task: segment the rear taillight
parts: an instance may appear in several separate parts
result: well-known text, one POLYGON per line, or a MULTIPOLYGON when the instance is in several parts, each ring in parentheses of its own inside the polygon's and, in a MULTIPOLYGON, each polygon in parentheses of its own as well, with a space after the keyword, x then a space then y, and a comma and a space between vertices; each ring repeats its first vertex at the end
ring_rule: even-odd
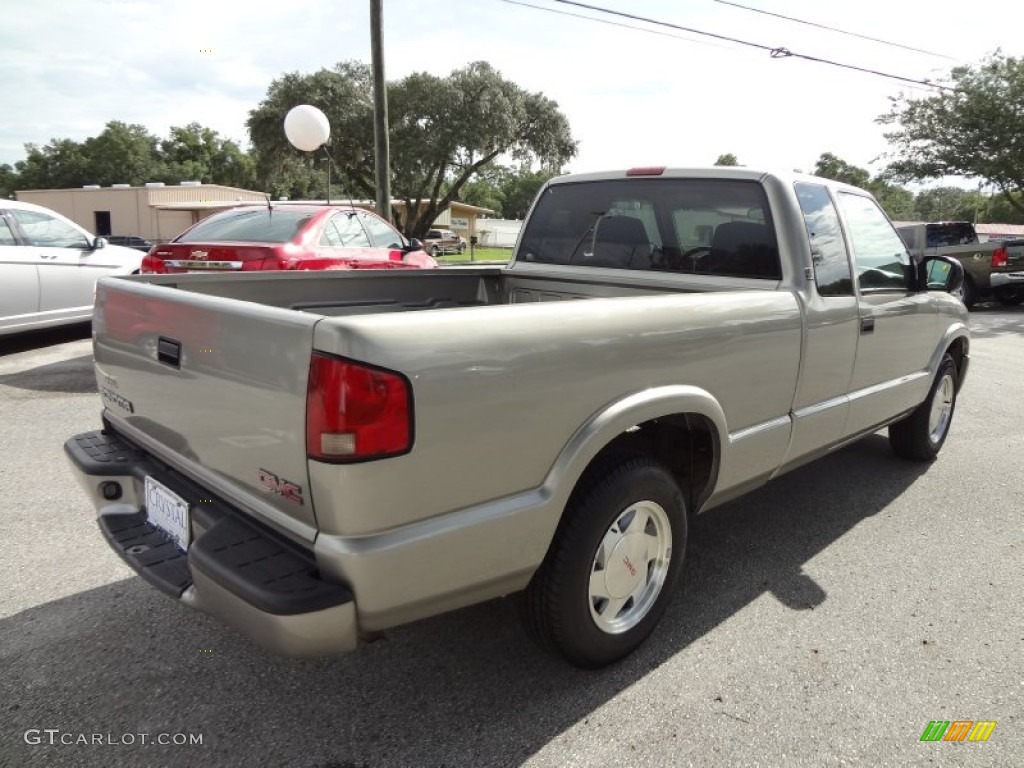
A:
POLYGON ((1008 261, 1008 254, 1005 247, 1002 247, 995 250, 992 255, 991 266, 993 268, 997 268, 1006 266, 1008 261))
POLYGON ((141 260, 140 273, 145 274, 155 273, 158 274, 164 274, 167 270, 162 258, 148 254, 141 260))
POLYGON ((306 439, 308 457, 328 461, 360 461, 398 455, 409 451, 412 444, 412 396, 409 381, 398 373, 370 367, 347 360, 314 353, 311 359, 307 392, 306 439))

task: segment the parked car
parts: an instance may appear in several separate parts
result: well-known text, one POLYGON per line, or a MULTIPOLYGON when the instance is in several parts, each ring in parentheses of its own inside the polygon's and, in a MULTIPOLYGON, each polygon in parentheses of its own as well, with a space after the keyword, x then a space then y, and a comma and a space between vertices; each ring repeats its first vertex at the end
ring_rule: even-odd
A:
POLYGON ((103 275, 126 275, 139 271, 143 256, 136 250, 108 244, 104 238, 95 237, 77 224, 50 209, 20 201, 0 200, 0 335, 85 321, 91 319, 96 280, 103 275))
POLYGON ((449 253, 463 253, 466 248, 466 241, 455 232, 445 229, 430 229, 427 234, 422 247, 435 257, 449 253))
POLYGON ((265 205, 246 205, 230 209, 205 218, 169 242, 153 248, 143 261, 142 273, 176 273, 196 271, 225 271, 434 268, 438 263, 423 250, 419 240, 406 240, 400 232, 382 218, 369 211, 351 206, 273 203, 265 205))
POLYGON ((113 235, 104 237, 110 244, 132 248, 147 253, 153 247, 154 243, 141 237, 135 236, 113 235))
MULTIPOLYGON (((103 279, 97 292, 94 344, 97 385, 103 402, 102 429, 72 437, 64 446, 110 547, 151 584, 187 606, 207 611, 278 653, 310 656, 350 650, 366 635, 486 599, 518 592, 528 629, 541 643, 583 667, 605 665, 636 648, 658 623, 683 572, 691 520, 794 468, 886 427, 894 454, 920 462, 935 459, 948 435, 971 356, 967 309, 952 295, 965 275, 959 261, 936 255, 915 266, 888 218, 869 192, 826 179, 741 168, 641 169, 553 178, 538 194, 509 266, 386 272, 269 274, 247 281, 223 273, 103 279)), ((144 600, 132 589, 119 606, 144 600)))
POLYGON ((934 222, 902 225, 897 229, 912 255, 918 260, 930 255, 942 255, 957 259, 963 266, 966 272, 961 297, 968 310, 981 299, 990 297, 1005 305, 1015 305, 1024 302, 1024 240, 992 240, 981 244, 972 222, 934 222))

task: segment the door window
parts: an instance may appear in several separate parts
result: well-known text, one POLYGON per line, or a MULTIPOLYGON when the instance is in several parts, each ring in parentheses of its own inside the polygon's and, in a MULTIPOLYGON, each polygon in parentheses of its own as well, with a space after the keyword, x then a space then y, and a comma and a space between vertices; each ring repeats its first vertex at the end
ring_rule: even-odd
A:
POLYGON ((384 221, 371 215, 361 215, 363 224, 369 233, 374 245, 378 247, 400 249, 403 247, 402 239, 399 233, 384 221))
POLYGON ((34 246, 85 249, 90 248, 89 238, 76 228, 65 222, 40 212, 14 209, 9 211, 21 227, 30 244, 34 246))
POLYGON ((332 224, 337 234, 337 242, 332 242, 332 245, 351 248, 370 247, 370 241, 356 214, 342 213, 332 217, 328 225, 329 232, 332 224))
POLYGON ((862 294, 886 291, 899 291, 905 293, 908 289, 908 277, 911 261, 905 244, 882 211, 872 199, 865 196, 846 192, 838 192, 838 202, 845 219, 855 261, 858 287, 862 294))
POLYGON ((0 214, 0 245, 8 245, 12 246, 17 244, 17 242, 12 231, 4 218, 0 214))

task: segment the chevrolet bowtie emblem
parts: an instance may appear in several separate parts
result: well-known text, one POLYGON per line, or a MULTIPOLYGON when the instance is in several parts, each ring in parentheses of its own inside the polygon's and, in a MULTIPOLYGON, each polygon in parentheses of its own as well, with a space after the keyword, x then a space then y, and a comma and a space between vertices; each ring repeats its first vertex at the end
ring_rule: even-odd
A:
POLYGON ((194 259, 201 260, 208 258, 208 252, 201 250, 193 250, 191 253, 191 257, 194 259))

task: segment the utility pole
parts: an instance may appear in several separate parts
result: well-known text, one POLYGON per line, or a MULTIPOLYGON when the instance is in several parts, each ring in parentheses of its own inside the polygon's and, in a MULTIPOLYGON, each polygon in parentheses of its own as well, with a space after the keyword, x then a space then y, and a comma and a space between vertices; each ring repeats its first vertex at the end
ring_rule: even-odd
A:
POLYGON ((390 222, 391 216, 390 170, 387 99, 384 66, 382 30, 382 0, 370 0, 371 46, 374 99, 374 123, 376 202, 378 214, 390 222))

